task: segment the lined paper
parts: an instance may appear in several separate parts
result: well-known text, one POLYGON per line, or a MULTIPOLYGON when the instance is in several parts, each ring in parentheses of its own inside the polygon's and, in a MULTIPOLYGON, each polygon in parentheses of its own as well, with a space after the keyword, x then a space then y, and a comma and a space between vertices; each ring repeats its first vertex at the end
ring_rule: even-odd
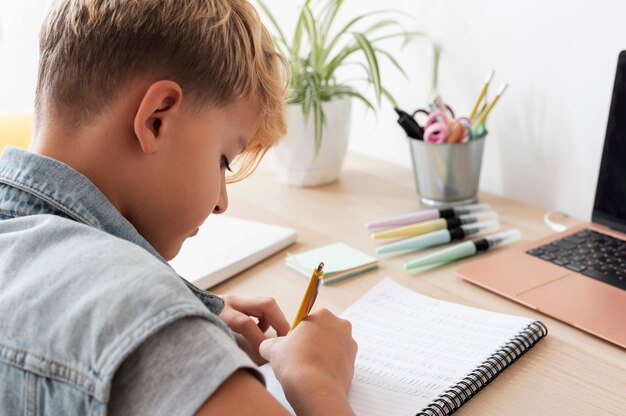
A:
MULTIPOLYGON (((459 381, 534 320, 487 311, 438 300, 418 294, 387 278, 378 284, 344 312, 342 317, 351 321, 353 328, 353 335, 359 346, 349 401, 356 414, 366 416, 413 415, 428 405, 440 394, 459 381)), ((266 378, 268 390, 287 408, 293 413, 269 364, 260 368, 266 378)))

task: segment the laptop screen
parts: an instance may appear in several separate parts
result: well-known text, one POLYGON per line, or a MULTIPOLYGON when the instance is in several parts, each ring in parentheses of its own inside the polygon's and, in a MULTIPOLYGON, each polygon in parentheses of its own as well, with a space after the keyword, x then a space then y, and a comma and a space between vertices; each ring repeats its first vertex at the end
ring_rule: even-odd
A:
POLYGON ((622 51, 619 56, 604 146, 596 192, 592 221, 626 233, 626 51, 622 51))

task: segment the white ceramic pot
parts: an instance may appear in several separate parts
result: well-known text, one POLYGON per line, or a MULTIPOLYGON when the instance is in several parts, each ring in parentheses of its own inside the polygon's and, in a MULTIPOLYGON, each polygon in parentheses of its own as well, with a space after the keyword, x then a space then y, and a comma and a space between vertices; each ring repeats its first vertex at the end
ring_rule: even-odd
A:
POLYGON ((273 148, 270 154, 280 181, 289 185, 307 187, 318 186, 336 181, 339 177, 346 154, 350 127, 351 97, 340 98, 323 104, 326 121, 323 129, 322 142, 318 155, 314 158, 314 138, 313 115, 306 122, 302 113, 301 106, 293 105, 287 107, 288 133, 277 146, 273 148))

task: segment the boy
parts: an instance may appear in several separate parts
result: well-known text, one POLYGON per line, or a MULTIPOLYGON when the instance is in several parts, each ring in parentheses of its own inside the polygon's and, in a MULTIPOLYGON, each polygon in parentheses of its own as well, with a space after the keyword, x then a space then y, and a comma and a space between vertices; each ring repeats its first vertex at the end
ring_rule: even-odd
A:
POLYGON ((227 210, 226 171, 236 155, 243 165, 232 180, 244 178, 267 149, 284 133, 285 65, 251 5, 244 0, 60 0, 52 7, 40 33, 41 54, 36 101, 36 132, 30 152, 7 149, 0 160, 0 414, 177 414, 286 414, 285 410, 268 394, 252 361, 236 346, 231 331, 239 333, 271 364, 298 414, 352 414, 347 401, 356 351, 349 324, 324 310, 313 313, 286 337, 290 325, 274 302, 266 299, 219 298, 182 280, 167 264, 210 213, 219 214, 227 210), (263 332, 272 326, 281 337, 266 340, 263 332))

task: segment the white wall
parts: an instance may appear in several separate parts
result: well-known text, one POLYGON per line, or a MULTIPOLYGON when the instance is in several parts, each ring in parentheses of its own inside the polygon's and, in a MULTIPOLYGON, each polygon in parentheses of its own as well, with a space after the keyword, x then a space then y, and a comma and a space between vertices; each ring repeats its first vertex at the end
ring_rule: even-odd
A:
POLYGON ((617 1, 530 1, 518 2, 485 0, 480 2, 470 1, 420 2, 428 22, 425 29, 446 47, 442 63, 441 91, 454 103, 470 103, 484 75, 490 67, 497 70, 496 84, 503 81, 509 82, 511 87, 490 118, 490 139, 487 144, 482 179, 482 188, 548 208, 556 208, 582 219, 590 218, 613 84, 618 51, 626 48, 626 3, 617 1))
MULTIPOLYGON (((444 99, 458 111, 469 112, 488 71, 495 68, 496 74, 491 91, 505 81, 510 87, 489 118, 489 136, 486 144, 481 181, 482 189, 547 208, 561 210, 581 219, 590 219, 618 52, 626 47, 626 3, 617 1, 553 1, 443 0, 398 0, 383 2, 372 0, 346 0, 346 12, 352 15, 384 7, 404 10, 415 18, 404 20, 410 30, 425 30, 442 48, 439 89, 444 99)), ((353 130, 350 143, 351 150, 409 166, 411 162, 406 141, 389 104, 385 104, 377 119, 357 108, 353 115, 353 130)), ((430 58, 424 43, 417 41, 402 51, 392 46, 412 78, 408 83, 388 66, 383 67, 383 81, 394 94, 402 107, 413 109, 426 103, 430 58)), ((284 22, 294 21, 295 7, 282 0, 265 0, 284 22)))
MULTIPOLYGON (((468 112, 489 69, 496 69, 495 86, 508 81, 509 88, 489 119, 489 135, 484 157, 481 185, 483 189, 547 208, 556 208, 582 219, 590 218, 618 51, 626 48, 626 3, 613 0, 583 1, 550 1, 529 0, 522 2, 487 0, 391 0, 384 2, 373 0, 345 0, 343 20, 362 12, 384 8, 400 9, 413 17, 402 18, 409 29, 425 31, 443 47, 439 84, 441 95, 459 111, 468 112)), ((37 29, 43 16, 44 0, 19 1, 0 0, 0 111, 29 109, 33 102, 37 55, 37 29)), ((389 103, 385 103, 376 118, 357 105, 353 112, 353 129, 350 144, 352 150, 410 167, 407 143, 389 103)), ((383 81, 396 97, 402 107, 410 109, 426 104, 430 71, 430 56, 425 41, 416 41, 401 51, 391 42, 388 50, 395 52, 411 77, 408 82, 388 65, 382 65, 383 81)), ((297 1, 265 0, 282 23, 294 25, 297 1)))
POLYGON ((38 55, 38 35, 40 26, 45 14, 47 0, 28 0, 24 1, 0 0, 0 111, 31 111, 34 105, 34 97, 36 84, 38 55))

